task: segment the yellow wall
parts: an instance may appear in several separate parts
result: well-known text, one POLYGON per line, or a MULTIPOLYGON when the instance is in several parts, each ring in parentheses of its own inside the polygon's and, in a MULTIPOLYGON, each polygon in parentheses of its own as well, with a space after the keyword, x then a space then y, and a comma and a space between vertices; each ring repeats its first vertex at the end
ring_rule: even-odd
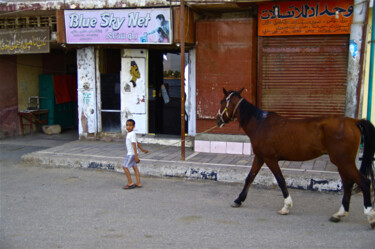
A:
MULTIPOLYGON (((25 110, 28 108, 28 98, 31 96, 39 96, 39 75, 42 74, 42 55, 38 54, 33 55, 17 55, 17 73, 18 95, 18 111, 25 110)), ((24 134, 30 133, 29 127, 25 127, 24 134)), ((33 127, 34 131, 35 131, 35 125, 33 127)), ((29 123, 26 120, 25 123, 29 123)))
MULTIPOLYGON (((363 118, 367 119, 367 115, 368 95, 369 78, 370 64, 370 57, 371 45, 369 42, 371 39, 372 19, 373 9, 372 7, 369 12, 368 34, 366 43, 367 45, 366 49, 365 68, 364 67, 365 73, 364 87, 363 96, 362 117, 363 118)), ((371 110, 371 121, 374 125, 375 123, 375 79, 373 79, 372 101, 371 110)), ((373 63, 373 73, 375 73, 375 63, 373 63)))
POLYGON ((23 110, 27 109, 28 105, 28 96, 39 96, 39 75, 42 74, 42 57, 39 53, 35 55, 17 55, 17 71, 18 93, 18 106, 19 110, 23 110))

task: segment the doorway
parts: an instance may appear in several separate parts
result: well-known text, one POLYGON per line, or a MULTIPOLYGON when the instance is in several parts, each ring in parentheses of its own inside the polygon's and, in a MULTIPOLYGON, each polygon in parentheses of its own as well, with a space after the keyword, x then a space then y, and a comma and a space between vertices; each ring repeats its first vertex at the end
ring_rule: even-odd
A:
MULTIPOLYGON (((149 95, 149 133, 160 134, 177 135, 181 134, 181 124, 180 120, 181 106, 181 60, 179 51, 150 50, 149 53, 149 95)), ((185 118, 185 131, 188 131, 188 125, 187 118, 185 118)), ((187 65, 188 59, 188 53, 185 53, 185 65, 187 65)))
POLYGON ((117 133, 121 132, 121 113, 120 90, 120 81, 121 59, 121 53, 120 49, 102 49, 99 53, 100 88, 101 108, 101 122, 102 132, 110 132, 117 133))

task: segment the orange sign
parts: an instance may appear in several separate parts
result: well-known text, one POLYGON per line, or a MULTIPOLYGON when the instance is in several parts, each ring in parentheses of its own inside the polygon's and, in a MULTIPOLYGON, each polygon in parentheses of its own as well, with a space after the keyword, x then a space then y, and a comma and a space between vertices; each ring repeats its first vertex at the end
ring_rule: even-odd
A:
POLYGON ((303 35, 334 34, 349 34, 353 18, 353 0, 332 0, 310 1, 305 1, 267 2, 259 5, 258 16, 258 35, 263 36, 303 35))

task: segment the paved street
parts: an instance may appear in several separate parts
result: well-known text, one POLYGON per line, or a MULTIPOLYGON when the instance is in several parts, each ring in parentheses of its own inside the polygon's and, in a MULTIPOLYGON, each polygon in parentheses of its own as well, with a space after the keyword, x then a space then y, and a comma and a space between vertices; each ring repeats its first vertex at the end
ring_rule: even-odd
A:
POLYGON ((98 169, 67 168, 42 166, 21 161, 21 156, 31 152, 68 145, 77 138, 74 133, 61 136, 48 136, 40 135, 0 141, 0 249, 21 248, 41 249, 60 248, 74 249, 84 248, 253 248, 374 248, 375 236, 363 214, 362 195, 353 195, 350 215, 340 223, 335 224, 328 221, 329 217, 339 209, 342 193, 326 193, 301 190, 289 190, 295 203, 289 216, 281 216, 276 213, 283 206, 283 198, 278 188, 261 189, 254 186, 250 189, 249 196, 241 208, 236 209, 229 207, 241 190, 242 184, 230 183, 222 183, 215 181, 171 177, 157 178, 142 177, 144 188, 124 191, 125 177, 123 173, 98 169))
POLYGON ((336 224, 328 222, 330 215, 337 211, 341 200, 341 194, 291 190, 291 194, 294 200, 294 207, 289 216, 280 216, 276 212, 282 205, 282 197, 279 189, 251 189, 248 199, 241 208, 235 209, 229 206, 241 189, 240 184, 226 184, 208 181, 192 181, 173 178, 167 179, 143 178, 144 187, 140 189, 124 190, 125 178, 123 174, 101 170, 62 168, 53 168, 22 164, 12 160, 2 160, 0 169, 1 209, 1 233, 0 248, 35 248, 39 249, 62 248, 226 248, 373 248, 375 241, 374 231, 371 230, 363 213, 362 200, 360 195, 353 196, 350 215, 343 222, 336 224))

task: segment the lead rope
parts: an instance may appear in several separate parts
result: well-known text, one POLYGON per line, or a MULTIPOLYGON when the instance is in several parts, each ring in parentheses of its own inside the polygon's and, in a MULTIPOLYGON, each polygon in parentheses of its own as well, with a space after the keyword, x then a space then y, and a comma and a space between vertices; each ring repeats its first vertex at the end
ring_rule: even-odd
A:
MULTIPOLYGON (((167 147, 175 146, 176 145, 186 141, 184 138, 183 140, 181 140, 175 143, 173 143, 169 145, 165 145, 163 146, 159 149, 154 151, 153 149, 153 152, 156 152, 166 148, 167 147)), ((233 121, 234 120, 234 116, 240 104, 240 103, 245 99, 241 98, 236 105, 234 110, 232 114, 232 118, 229 120, 233 121)), ((216 125, 215 125, 210 128, 209 128, 202 132, 200 133, 202 134, 206 133, 215 129, 216 128, 220 127, 216 125)))
MULTIPOLYGON (((182 140, 181 140, 175 143, 169 144, 171 145, 167 145, 161 146, 158 150, 154 150, 151 152, 157 152, 164 149, 168 147, 172 147, 172 146, 174 147, 182 142, 183 142, 187 141, 184 139, 182 140)), ((210 128, 205 130, 206 131, 200 132, 203 134, 215 129, 215 128, 219 128, 217 127, 219 126, 215 125, 210 128)))

